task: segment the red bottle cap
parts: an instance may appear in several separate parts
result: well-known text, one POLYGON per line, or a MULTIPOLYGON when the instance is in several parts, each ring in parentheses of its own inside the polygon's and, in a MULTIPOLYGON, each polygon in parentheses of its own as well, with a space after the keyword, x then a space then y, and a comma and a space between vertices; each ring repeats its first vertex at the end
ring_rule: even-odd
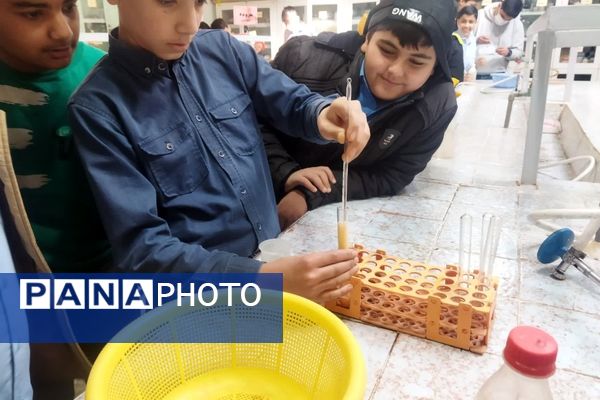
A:
POLYGON ((539 378, 543 378, 551 376, 555 371, 555 362, 557 355, 558 348, 557 343, 552 336, 537 328, 528 326, 519 326, 511 330, 508 337, 504 351, 504 356, 505 360, 510 366, 524 375, 539 378))

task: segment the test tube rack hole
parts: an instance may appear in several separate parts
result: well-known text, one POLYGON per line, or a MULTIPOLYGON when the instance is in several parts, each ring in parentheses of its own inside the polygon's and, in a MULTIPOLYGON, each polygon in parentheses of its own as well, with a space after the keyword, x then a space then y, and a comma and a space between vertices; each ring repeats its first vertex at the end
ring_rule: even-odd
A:
POLYGON ((360 243, 353 246, 359 252, 359 270, 352 278, 353 289, 349 294, 325 305, 333 312, 396 331, 410 334, 481 354, 486 350, 493 324, 498 282, 496 277, 487 277, 481 280, 477 269, 469 274, 460 273, 459 268, 451 264, 444 267, 434 266, 389 255, 384 250, 368 251, 360 243))

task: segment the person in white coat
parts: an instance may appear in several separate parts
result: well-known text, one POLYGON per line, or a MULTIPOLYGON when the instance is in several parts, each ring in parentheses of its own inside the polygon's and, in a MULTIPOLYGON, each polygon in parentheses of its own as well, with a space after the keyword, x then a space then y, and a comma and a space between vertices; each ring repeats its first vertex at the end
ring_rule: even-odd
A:
POLYGON ((479 11, 477 29, 475 35, 477 39, 477 56, 476 63, 478 75, 506 71, 509 60, 520 60, 523 54, 524 38, 524 30, 520 15, 523 5, 522 0, 504 0, 498 3, 492 3, 479 11))

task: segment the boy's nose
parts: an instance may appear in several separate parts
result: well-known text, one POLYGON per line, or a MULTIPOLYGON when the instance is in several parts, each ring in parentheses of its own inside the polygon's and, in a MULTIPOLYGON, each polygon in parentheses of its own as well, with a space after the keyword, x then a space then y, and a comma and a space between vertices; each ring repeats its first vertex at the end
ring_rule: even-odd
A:
POLYGON ((391 65, 388 69, 388 73, 390 77, 391 78, 395 81, 399 80, 398 79, 398 78, 402 78, 404 74, 405 68, 404 64, 401 62, 396 62, 391 65))
POLYGON ((190 7, 181 7, 178 14, 176 27, 176 31, 178 34, 193 35, 198 31, 200 22, 202 17, 201 12, 199 13, 194 6, 190 7))
POLYGON ((63 13, 58 13, 53 19, 50 26, 49 31, 49 35, 51 39, 58 41, 63 41, 70 40, 73 36, 73 32, 69 24, 69 20, 63 13))

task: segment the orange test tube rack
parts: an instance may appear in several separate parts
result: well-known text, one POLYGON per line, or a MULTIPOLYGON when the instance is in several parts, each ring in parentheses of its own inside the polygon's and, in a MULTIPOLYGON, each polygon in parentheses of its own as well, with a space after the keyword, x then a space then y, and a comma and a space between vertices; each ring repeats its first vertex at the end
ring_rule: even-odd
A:
POLYGON ((387 255, 383 250, 369 251, 357 244, 353 247, 359 252, 359 270, 352 278, 353 289, 350 294, 326 305, 331 311, 375 325, 435 341, 481 354, 486 350, 493 323, 498 284, 498 279, 494 277, 481 281, 478 270, 471 274, 460 274, 456 266, 439 267, 387 255))

